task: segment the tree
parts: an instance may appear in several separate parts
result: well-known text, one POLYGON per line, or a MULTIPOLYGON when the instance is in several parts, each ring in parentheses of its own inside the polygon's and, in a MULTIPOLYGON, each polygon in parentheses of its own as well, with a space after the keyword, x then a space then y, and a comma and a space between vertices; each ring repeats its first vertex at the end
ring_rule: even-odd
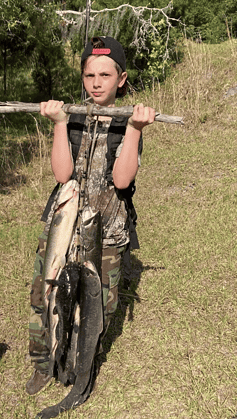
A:
MULTIPOLYGON (((24 68, 29 77, 33 77, 34 84, 40 94, 38 94, 38 100, 46 100, 52 98, 71 98, 75 94, 80 97, 81 84, 79 80, 79 73, 69 67, 68 63, 65 57, 65 47, 60 22, 61 18, 56 13, 56 3, 46 0, 37 1, 27 0, 0 0, 0 42, 1 46, 0 67, 0 73, 3 77, 3 98, 11 100, 15 99, 12 87, 13 81, 16 77, 24 68), (72 77, 77 83, 77 87, 73 88, 72 77)), ((22 78, 17 80, 19 85, 26 82, 26 78, 23 73, 22 78)), ((17 92, 21 91, 20 87, 17 92)))
POLYGON ((37 18, 32 29, 32 35, 36 41, 35 48, 32 57, 32 65, 33 67, 32 76, 42 99, 47 100, 57 96, 58 92, 62 91, 62 82, 68 68, 65 58, 65 53, 63 45, 62 35, 59 24, 59 18, 55 12, 55 5, 48 3, 43 8, 37 18))
POLYGON ((33 50, 35 45, 35 39, 29 35, 31 24, 31 20, 36 12, 35 5, 29 0, 5 0, 0 0, 0 43, 2 52, 0 58, 0 70, 3 75, 3 86, 4 94, 6 97, 7 89, 7 79, 8 69, 12 67, 16 68, 23 65, 33 50))

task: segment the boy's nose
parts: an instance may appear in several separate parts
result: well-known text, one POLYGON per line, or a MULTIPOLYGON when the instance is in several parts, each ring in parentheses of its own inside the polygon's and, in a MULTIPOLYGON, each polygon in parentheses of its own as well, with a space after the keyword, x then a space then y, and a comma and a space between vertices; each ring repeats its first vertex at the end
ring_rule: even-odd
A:
POLYGON ((93 80, 94 84, 94 87, 100 87, 101 83, 101 79, 100 76, 95 76, 93 80))

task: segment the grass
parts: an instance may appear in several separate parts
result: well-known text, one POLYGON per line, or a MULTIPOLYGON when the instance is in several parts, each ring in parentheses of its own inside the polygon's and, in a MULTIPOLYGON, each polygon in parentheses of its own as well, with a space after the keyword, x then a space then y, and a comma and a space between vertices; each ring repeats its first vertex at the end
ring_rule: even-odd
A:
MULTIPOLYGON (((127 99, 126 103, 142 102, 153 106, 162 113, 182 115, 186 124, 182 127, 158 123, 145 128, 142 165, 137 176, 135 202, 138 214, 138 232, 141 249, 133 252, 132 291, 137 293, 139 300, 121 295, 118 309, 108 334, 106 346, 106 356, 98 377, 96 390, 86 403, 75 410, 62 414, 62 418, 133 419, 231 419, 237 411, 236 363, 237 347, 236 263, 237 257, 236 233, 237 171, 236 113, 237 96, 225 97, 225 92, 236 84, 236 42, 230 41, 219 45, 206 45, 187 42, 184 61, 177 67, 165 85, 158 86, 152 95, 145 93, 127 99)), ((43 227, 39 220, 45 203, 54 184, 46 145, 39 157, 33 157, 25 164, 11 168, 25 175, 24 182, 17 185, 6 184, 1 195, 0 249, 1 253, 0 279, 1 293, 0 316, 1 327, 0 338, 0 415, 5 418, 32 418, 43 408, 61 400, 69 390, 58 383, 53 383, 39 395, 30 398, 23 389, 32 372, 28 352, 29 295, 37 238, 43 227)), ((42 144, 50 143, 52 139, 43 137, 42 144)))

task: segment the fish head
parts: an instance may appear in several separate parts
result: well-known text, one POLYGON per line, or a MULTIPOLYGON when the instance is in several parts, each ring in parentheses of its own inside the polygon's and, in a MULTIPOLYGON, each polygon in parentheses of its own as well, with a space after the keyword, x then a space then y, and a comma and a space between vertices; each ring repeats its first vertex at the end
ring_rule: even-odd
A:
POLYGON ((68 201, 73 201, 74 199, 78 200, 79 194, 79 185, 77 181, 73 179, 71 180, 70 180, 62 186, 59 192, 57 199, 57 207, 68 201))

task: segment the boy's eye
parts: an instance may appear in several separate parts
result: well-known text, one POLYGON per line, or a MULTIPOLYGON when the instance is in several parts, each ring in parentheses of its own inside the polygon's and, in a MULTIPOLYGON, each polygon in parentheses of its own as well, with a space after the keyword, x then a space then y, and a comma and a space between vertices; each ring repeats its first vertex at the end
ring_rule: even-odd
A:
MULTIPOLYGON (((92 74, 89 73, 87 74, 85 74, 84 77, 87 78, 91 78, 95 77, 95 75, 91 73, 92 74)), ((101 72, 100 77, 106 78, 110 76, 110 74, 108 73, 102 73, 101 72)))

